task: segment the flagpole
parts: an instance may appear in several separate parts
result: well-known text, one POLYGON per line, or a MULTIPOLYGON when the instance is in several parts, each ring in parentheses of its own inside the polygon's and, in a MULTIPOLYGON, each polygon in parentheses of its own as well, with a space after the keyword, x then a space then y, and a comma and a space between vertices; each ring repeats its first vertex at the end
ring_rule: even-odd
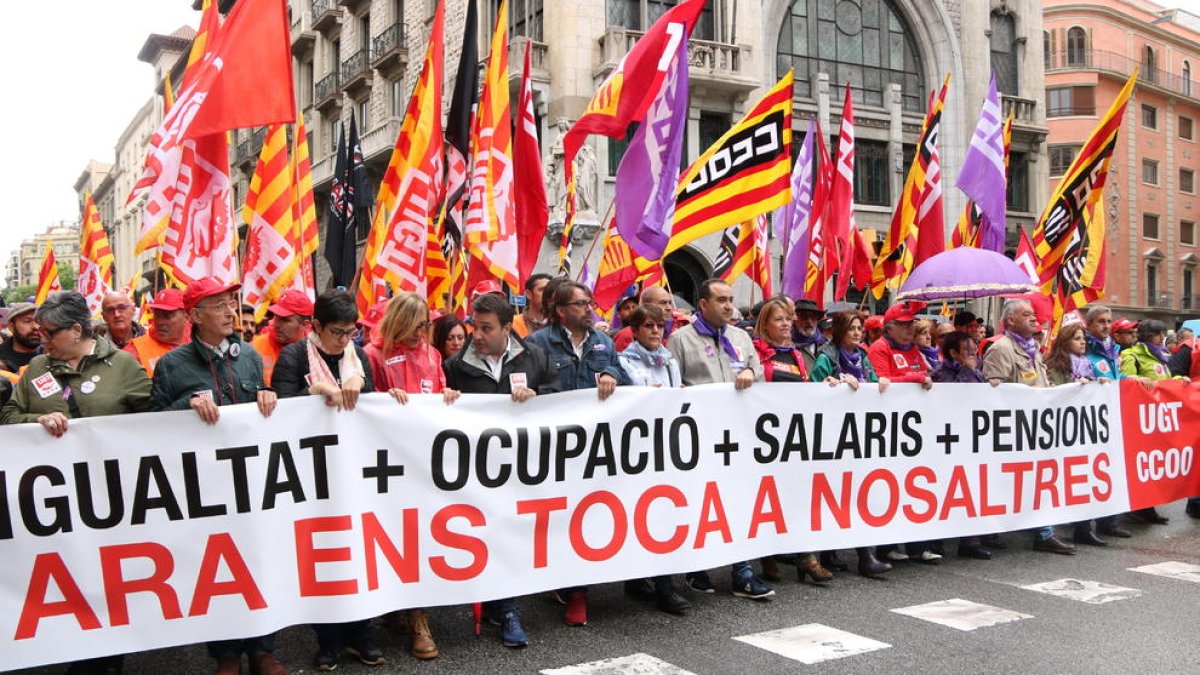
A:
MULTIPOLYGON (((583 259, 585 264, 580 266, 580 269, 574 281, 580 281, 582 278, 583 267, 585 267, 587 262, 594 251, 596 244, 603 236, 603 232, 598 230, 596 235, 593 239, 583 259)), ((614 199, 610 201, 609 207, 607 209, 604 216, 601 220, 601 224, 602 230, 607 231, 607 224, 612 216, 616 201, 614 195, 614 199)))

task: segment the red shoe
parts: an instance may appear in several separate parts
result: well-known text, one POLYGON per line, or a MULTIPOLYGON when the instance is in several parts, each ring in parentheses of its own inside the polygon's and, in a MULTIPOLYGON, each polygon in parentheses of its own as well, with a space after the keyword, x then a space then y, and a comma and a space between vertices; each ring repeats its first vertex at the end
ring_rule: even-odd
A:
POLYGON ((587 596, 586 591, 571 591, 566 594, 566 608, 564 616, 565 623, 570 626, 585 626, 587 623, 587 596))

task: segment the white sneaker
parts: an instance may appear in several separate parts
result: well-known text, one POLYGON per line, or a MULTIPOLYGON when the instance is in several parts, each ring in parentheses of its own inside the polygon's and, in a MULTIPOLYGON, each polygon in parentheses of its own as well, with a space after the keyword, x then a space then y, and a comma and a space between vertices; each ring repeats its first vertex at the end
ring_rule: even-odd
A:
POLYGON ((897 550, 887 552, 884 557, 889 561, 896 562, 909 560, 909 556, 897 550))
POLYGON ((920 555, 916 557, 916 560, 927 563, 940 561, 943 557, 943 556, 927 550, 922 552, 920 555))

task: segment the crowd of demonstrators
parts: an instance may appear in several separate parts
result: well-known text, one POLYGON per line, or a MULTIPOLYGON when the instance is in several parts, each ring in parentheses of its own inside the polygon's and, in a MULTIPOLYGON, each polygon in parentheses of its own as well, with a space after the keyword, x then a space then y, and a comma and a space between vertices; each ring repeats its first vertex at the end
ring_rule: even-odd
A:
MULTIPOLYGON (((82 294, 56 293, 40 307, 24 302, 8 308, 6 334, 0 337, 0 424, 37 422, 52 436, 64 435, 72 419, 134 412, 191 409, 207 424, 219 424, 221 406, 253 402, 263 416, 270 416, 279 397, 318 396, 337 411, 353 411, 361 394, 386 391, 401 405, 417 394, 437 394, 450 405, 463 393, 503 396, 510 406, 562 391, 593 388, 601 406, 622 385, 669 388, 721 383, 741 392, 757 383, 820 382, 856 389, 869 382, 884 396, 891 381, 924 386, 1013 383, 1041 388, 1134 378, 1148 387, 1168 378, 1188 381, 1200 374, 1200 341, 1181 329, 1174 350, 1167 344, 1168 326, 1155 320, 1114 319, 1109 307, 1089 305, 1081 323, 1064 325, 1051 342, 1028 300, 1008 299, 1001 312, 1002 334, 993 338, 982 320, 966 310, 939 322, 923 318, 921 303, 892 305, 881 317, 850 309, 827 316, 812 300, 771 297, 748 309, 740 324, 730 284, 713 278, 700 285, 697 313, 677 311, 669 289, 652 285, 618 303, 611 337, 598 319, 590 289, 572 281, 538 273, 525 284, 525 310, 518 315, 499 284, 485 281, 473 289, 469 318, 432 313, 423 297, 405 292, 375 304, 361 317, 352 296, 342 290, 325 292, 314 303, 303 293, 288 291, 270 306, 266 325, 255 325, 253 309, 238 303, 238 286, 205 279, 182 291, 167 289, 154 294, 149 332, 133 321, 133 301, 124 293, 107 294, 101 305, 102 321, 94 323, 82 294)), ((848 568, 836 551, 773 555, 760 561, 761 577, 749 561, 732 564, 730 589, 735 596, 764 601, 775 594, 765 581, 782 581, 781 563, 797 566, 800 580, 824 584, 848 568)), ((348 654, 369 666, 385 662, 367 621, 313 625, 317 643, 314 670, 330 671, 348 654)), ((288 669, 274 657, 274 635, 208 643, 218 675, 241 673, 243 655, 258 675, 283 675, 288 669)), ((1132 537, 1117 515, 1073 524, 1073 545, 1048 526, 1034 532, 1033 549, 1071 555, 1079 544, 1106 546, 1101 536, 1132 537)), ((936 564, 943 554, 940 542, 911 542, 902 553, 896 545, 857 549, 859 575, 876 578, 904 559, 936 564)), ((684 615, 692 604, 669 575, 625 581, 626 594, 674 615, 684 615)), ((411 655, 425 660, 440 655, 424 609, 388 613, 385 623, 410 638, 411 655)), ((501 644, 515 649, 529 645, 515 597, 483 603, 485 617, 499 628, 501 644)), ((554 593, 566 606, 564 621, 573 626, 587 625, 587 588, 574 586, 554 593)), ((993 535, 960 538, 958 557, 988 561, 1005 542, 993 535)), ((124 656, 113 656, 72 664, 73 673, 121 673, 124 656)), ((687 587, 703 595, 717 590, 705 570, 686 573, 687 587)), ((1167 522, 1153 508, 1122 516, 1146 524, 1167 522)), ((1188 501, 1187 514, 1200 519, 1199 498, 1188 501)))

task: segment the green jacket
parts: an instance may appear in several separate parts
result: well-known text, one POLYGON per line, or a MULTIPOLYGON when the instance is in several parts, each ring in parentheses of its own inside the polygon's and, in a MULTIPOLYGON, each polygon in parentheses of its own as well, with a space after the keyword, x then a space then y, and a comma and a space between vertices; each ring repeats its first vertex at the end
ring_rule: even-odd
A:
MULTIPOLYGON (((839 360, 838 347, 830 343, 825 343, 818 352, 816 360, 811 370, 811 381, 820 382, 831 376, 838 377, 842 374, 839 360)), ((878 382, 878 377, 867 355, 867 351, 860 346, 858 350, 861 358, 861 365, 867 382, 878 382)))
POLYGON ((150 402, 153 411, 189 409, 192 396, 207 391, 217 405, 255 402, 259 390, 264 389, 262 356, 234 334, 228 336, 229 350, 223 355, 219 355, 201 343, 195 338, 166 354, 156 363, 150 402))
POLYGON ((69 400, 63 396, 68 390, 78 407, 81 418, 148 411, 150 407, 151 382, 146 372, 133 356, 117 348, 105 337, 96 337, 93 353, 82 358, 77 369, 70 368, 66 362, 53 360, 43 354, 34 358, 16 385, 11 399, 0 411, 0 424, 35 423, 38 417, 55 411, 73 418, 69 400))
POLYGON ((1120 371, 1127 376, 1134 377, 1144 377, 1154 380, 1160 380, 1172 378, 1169 368, 1154 355, 1144 343, 1138 343, 1120 351, 1120 371))

